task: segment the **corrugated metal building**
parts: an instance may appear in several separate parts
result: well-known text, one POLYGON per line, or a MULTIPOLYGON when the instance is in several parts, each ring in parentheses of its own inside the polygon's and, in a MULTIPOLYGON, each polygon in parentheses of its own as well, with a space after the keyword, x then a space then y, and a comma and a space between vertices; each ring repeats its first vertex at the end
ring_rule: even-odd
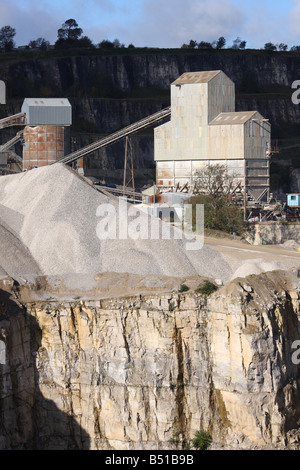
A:
POLYGON ((154 133, 155 139, 154 148, 157 170, 156 185, 161 188, 168 188, 187 183, 191 186, 196 178, 198 170, 206 166, 218 163, 224 164, 227 170, 246 191, 249 198, 256 200, 263 198, 269 192, 269 173, 270 125, 257 111, 235 112, 235 85, 221 70, 216 71, 185 73, 171 84, 171 120, 155 129, 154 133))
POLYGON ((69 100, 65 98, 26 98, 23 103, 21 110, 22 113, 26 113, 26 121, 29 126, 43 125, 70 126, 72 123, 72 109, 69 100))

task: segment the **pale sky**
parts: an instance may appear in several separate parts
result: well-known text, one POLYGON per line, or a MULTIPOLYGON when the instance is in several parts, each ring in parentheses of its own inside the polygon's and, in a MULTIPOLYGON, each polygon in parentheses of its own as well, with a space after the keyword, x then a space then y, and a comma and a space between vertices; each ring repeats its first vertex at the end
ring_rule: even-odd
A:
POLYGON ((139 47, 177 48, 191 40, 212 42, 222 36, 226 39, 226 47, 231 45, 234 39, 238 37, 247 42, 246 48, 263 48, 266 42, 287 44, 289 48, 294 45, 300 45, 300 0, 132 0, 0 0, 0 27, 10 25, 16 29, 15 43, 19 46, 28 44, 30 40, 43 37, 52 44, 57 40, 57 31, 67 19, 74 18, 83 30, 83 34, 88 36, 96 45, 104 39, 114 40, 116 38, 127 46, 131 43, 139 47))

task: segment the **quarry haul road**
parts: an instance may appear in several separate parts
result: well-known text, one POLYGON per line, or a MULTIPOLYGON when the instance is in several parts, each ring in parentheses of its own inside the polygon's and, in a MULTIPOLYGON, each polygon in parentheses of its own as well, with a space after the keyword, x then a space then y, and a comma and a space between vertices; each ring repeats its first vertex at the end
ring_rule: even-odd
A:
POLYGON ((279 245, 251 245, 239 240, 223 239, 205 236, 204 241, 205 245, 221 253, 226 260, 231 266, 234 271, 239 270, 239 275, 244 274, 251 274, 253 270, 253 265, 255 270, 255 265, 263 270, 263 263, 268 264, 268 270, 277 269, 281 269, 300 268, 300 252, 295 250, 287 249, 279 245))

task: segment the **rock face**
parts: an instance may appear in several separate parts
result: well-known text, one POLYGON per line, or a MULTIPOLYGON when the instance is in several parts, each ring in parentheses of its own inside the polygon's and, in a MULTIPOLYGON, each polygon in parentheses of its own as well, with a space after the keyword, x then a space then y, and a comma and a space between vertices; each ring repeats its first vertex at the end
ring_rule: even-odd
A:
MULTIPOLYGON (((298 131, 295 126, 300 123, 300 106, 292 103, 292 83, 299 79, 300 67, 300 57, 295 53, 267 53, 263 51, 190 51, 184 54, 181 49, 180 53, 154 53, 102 55, 95 51, 95 55, 54 58, 28 59, 7 61, 1 65, 0 78, 6 82, 9 98, 6 105, 1 107, 4 116, 19 112, 24 98, 32 96, 49 97, 63 96, 69 98, 73 111, 73 124, 71 128, 71 151, 80 148, 102 135, 116 131, 165 107, 170 104, 170 84, 184 72, 207 70, 222 70, 236 83, 236 111, 257 110, 271 122, 274 130, 283 128, 289 132, 294 128, 294 136, 298 131)), ((108 170, 122 169, 124 165, 125 144, 122 142, 95 153, 85 160, 86 170, 93 176, 106 175, 108 170)), ((153 135, 149 131, 144 135, 137 135, 132 138, 134 148, 133 155, 135 169, 150 168, 153 163, 153 135)), ((1 144, 16 134, 11 130, 1 131, 1 144)))
POLYGON ((292 170, 291 175, 290 191, 294 193, 299 193, 300 191, 300 169, 298 168, 296 168, 292 170))
POLYGON ((298 423, 300 416, 300 395, 295 343, 299 338, 299 279, 292 273, 275 272, 235 280, 207 298, 194 292, 138 295, 112 299, 57 301, 21 303, 21 288, 12 287, 10 281, 2 281, 0 327, 0 449, 182 449, 198 430, 206 430, 212 435, 214 448, 298 448, 298 423))

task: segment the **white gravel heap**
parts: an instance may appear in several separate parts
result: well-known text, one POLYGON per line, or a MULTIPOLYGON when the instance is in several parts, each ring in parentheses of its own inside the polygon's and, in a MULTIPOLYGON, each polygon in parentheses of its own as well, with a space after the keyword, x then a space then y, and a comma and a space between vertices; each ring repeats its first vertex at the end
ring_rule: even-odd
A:
MULTIPOLYGON (((102 240, 97 236, 97 225, 102 218, 96 215, 98 207, 104 204, 114 205, 119 224, 119 200, 105 195, 98 191, 75 172, 61 163, 13 175, 0 177, 0 275, 6 273, 13 277, 42 275, 68 277, 80 274, 92 276, 98 273, 109 272, 164 275, 177 277, 198 275, 227 280, 232 276, 232 269, 219 253, 205 246, 197 251, 186 251, 186 239, 165 239, 153 240, 149 238, 144 240, 128 238, 124 240, 119 238, 102 240)), ((140 218, 146 218, 148 224, 150 219, 148 215, 141 213, 140 218)), ((159 221, 162 226, 167 225, 159 221)))

